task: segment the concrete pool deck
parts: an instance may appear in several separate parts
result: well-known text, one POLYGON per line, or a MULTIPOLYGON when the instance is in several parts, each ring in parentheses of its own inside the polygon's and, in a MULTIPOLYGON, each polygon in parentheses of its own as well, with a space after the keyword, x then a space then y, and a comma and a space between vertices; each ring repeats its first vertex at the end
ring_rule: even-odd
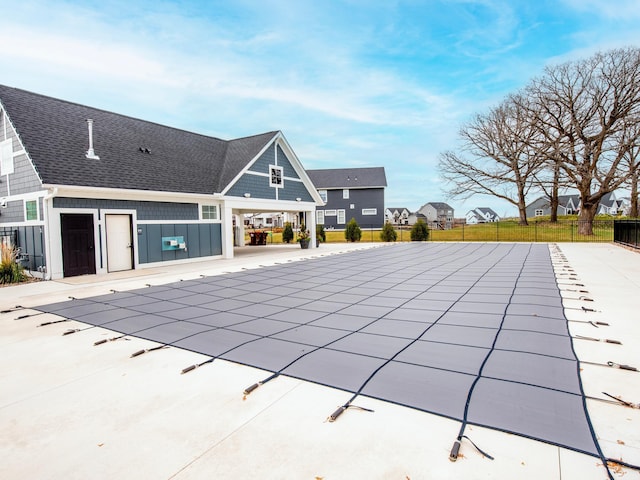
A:
MULTIPOLYGON (((200 355, 173 347, 132 361, 130 352, 155 345, 140 338, 110 343, 108 348, 93 348, 97 330, 61 338, 62 331, 75 327, 68 322, 35 328, 50 316, 42 315, 13 320, 24 311, 0 314, 0 477, 5 478, 289 478, 537 478, 607 478, 598 458, 481 427, 469 427, 468 434, 497 459, 490 461, 465 442, 457 463, 447 459, 460 422, 367 398, 357 404, 376 410, 374 414, 353 410, 333 424, 324 419, 346 400, 342 391, 284 377, 243 400, 242 390, 264 376, 263 371, 219 360, 189 375, 179 375, 180 368, 207 359, 200 355)), ((584 312, 575 298, 584 294, 569 291, 563 292, 572 334, 621 340, 623 345, 583 340, 573 342, 580 361, 640 365, 640 336, 633 302, 640 292, 640 254, 609 244, 560 244, 551 247, 561 284, 570 277, 569 266, 592 300, 588 305, 595 312, 584 312), (582 321, 607 322, 610 326, 597 328, 582 321)), ((28 307, 67 299, 70 294, 78 298, 182 280, 318 255, 328 255, 355 248, 387 248, 380 244, 326 244, 314 250, 285 247, 247 247, 234 259, 30 284, 0 289, 0 310, 17 305, 28 307)), ((587 399, 592 422, 605 454, 637 465, 640 461, 640 410, 587 399)), ((640 399, 640 373, 583 363, 583 384, 586 395, 602 398, 602 390, 636 404, 640 399)))

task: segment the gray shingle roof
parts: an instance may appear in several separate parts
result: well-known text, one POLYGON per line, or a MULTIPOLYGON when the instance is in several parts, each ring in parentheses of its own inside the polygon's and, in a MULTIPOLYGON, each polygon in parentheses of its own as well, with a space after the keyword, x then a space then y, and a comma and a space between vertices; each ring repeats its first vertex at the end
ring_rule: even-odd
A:
POLYGON ((446 203, 442 202, 428 202, 420 208, 420 210, 426 206, 426 205, 430 205, 434 208, 438 210, 444 210, 446 209, 453 210, 451 206, 446 203))
POLYGON ((5 86, 0 85, 0 103, 9 115, 43 183, 49 184, 206 194, 220 192, 278 132, 270 132, 259 135, 227 141, 174 128, 5 86), (88 130, 86 121, 93 118, 94 149, 100 160, 92 160, 85 157, 88 146, 88 130), (140 152, 140 147, 148 149, 150 153, 140 152))
POLYGON ((310 170, 306 171, 314 185, 320 189, 343 188, 343 189, 350 188, 387 187, 386 177, 384 167, 369 167, 367 168, 324 169, 310 170))

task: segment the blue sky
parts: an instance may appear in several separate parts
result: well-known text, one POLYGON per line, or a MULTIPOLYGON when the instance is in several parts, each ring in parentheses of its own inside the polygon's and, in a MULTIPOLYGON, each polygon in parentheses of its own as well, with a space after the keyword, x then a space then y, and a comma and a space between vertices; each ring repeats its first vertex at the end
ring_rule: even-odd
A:
POLYGON ((516 210, 505 202, 479 195, 465 202, 446 198, 436 168, 439 152, 455 148, 460 124, 499 102, 506 94, 521 88, 547 65, 588 56, 602 49, 640 45, 640 3, 636 0, 527 0, 379 1, 375 0, 187 1, 114 1, 0 0, 0 83, 200 133, 228 139, 281 129, 306 169, 384 166, 387 176, 386 206, 416 209, 429 201, 448 201, 460 217, 473 207, 490 206, 499 214, 516 215, 516 210))

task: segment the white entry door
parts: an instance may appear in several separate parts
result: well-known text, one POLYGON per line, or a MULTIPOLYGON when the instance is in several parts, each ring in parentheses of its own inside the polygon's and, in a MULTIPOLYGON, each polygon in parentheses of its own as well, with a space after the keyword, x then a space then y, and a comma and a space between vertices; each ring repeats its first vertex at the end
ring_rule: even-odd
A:
POLYGON ((107 270, 110 272, 129 270, 133 268, 133 250, 131 220, 131 216, 123 214, 108 214, 105 216, 106 232, 107 254, 107 270))

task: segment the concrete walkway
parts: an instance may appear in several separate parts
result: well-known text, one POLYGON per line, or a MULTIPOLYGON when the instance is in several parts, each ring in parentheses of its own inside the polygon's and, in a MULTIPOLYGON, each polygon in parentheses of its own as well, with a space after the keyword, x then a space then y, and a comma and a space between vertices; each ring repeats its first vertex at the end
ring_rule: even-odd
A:
MULTIPOLYGON (((447 460, 460 423, 376 400, 364 399, 358 402, 376 413, 351 410, 334 423, 324 421, 345 399, 345 392, 281 376, 244 400, 242 390, 265 375, 263 371, 218 360, 186 375, 180 375, 181 368, 207 359, 195 353, 169 348, 131 360, 131 352, 155 345, 141 339, 121 340, 96 347, 92 344, 109 333, 98 328, 63 337, 63 331, 84 326, 71 321, 38 328, 41 323, 57 319, 53 314, 14 319, 34 311, 24 310, 0 314, 0 479, 44 478, 162 478, 188 479, 192 478, 425 479, 491 478, 600 479, 608 477, 599 459, 513 435, 472 426, 466 433, 496 458, 488 461, 465 441, 458 462, 447 460)), ((609 244, 560 244, 552 248, 560 283, 582 283, 589 293, 563 291, 572 334, 620 340, 623 345, 585 340, 573 341, 578 358, 594 363, 614 362, 640 367, 640 333, 634 302, 640 292, 640 254, 609 244), (583 295, 593 299, 587 306, 595 312, 583 311, 583 295), (598 328, 584 321, 610 323, 598 328), (567 265, 575 272, 570 278, 567 265)), ((380 244, 326 244, 312 251, 293 246, 247 247, 233 259, 0 288, 0 310, 19 305, 27 307, 68 299, 142 287, 281 262, 298 261, 313 255, 330 255, 356 248, 388 248, 380 244)), ((593 424, 606 455, 640 465, 640 410, 595 400, 587 401, 593 424)), ((583 384, 587 395, 604 399, 603 391, 635 403, 640 402, 640 373, 584 363, 583 384)), ((628 479, 639 474, 628 469, 628 479)))

